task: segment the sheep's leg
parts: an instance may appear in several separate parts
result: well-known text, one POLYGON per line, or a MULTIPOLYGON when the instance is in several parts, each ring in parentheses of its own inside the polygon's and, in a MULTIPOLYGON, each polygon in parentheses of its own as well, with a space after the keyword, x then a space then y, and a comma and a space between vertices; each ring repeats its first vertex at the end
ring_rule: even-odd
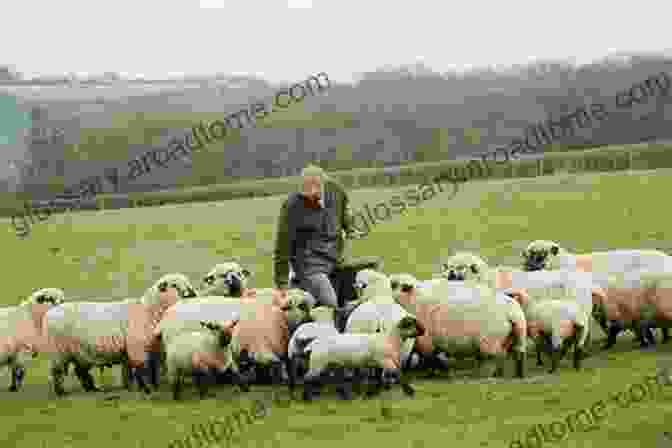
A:
POLYGON ((526 351, 514 351, 513 356, 516 363, 516 376, 519 378, 525 378, 526 365, 525 367, 527 355, 526 351))
POLYGON ((55 393, 58 397, 65 395, 65 390, 63 386, 64 378, 67 373, 69 362, 67 361, 64 362, 60 360, 50 360, 50 382, 52 383, 53 389, 55 393))
POLYGON ((25 369, 22 365, 18 364, 14 364, 12 368, 12 382, 9 391, 14 392, 18 391, 21 387, 23 383, 25 376, 25 369))
POLYGON ((194 383, 198 390, 200 398, 203 399, 207 396, 208 388, 208 382, 209 378, 208 371, 203 369, 194 369, 192 376, 194 383))
POLYGON ((240 364, 238 364, 234 361, 230 368, 232 378, 232 382, 240 388, 242 392, 249 392, 250 389, 248 384, 249 384, 248 378, 242 375, 240 368, 240 364))
POLYGON ((94 379, 90 372, 90 368, 76 362, 75 365, 75 374, 86 392, 97 392, 102 390, 96 387, 94 379))
POLYGON ((290 399, 294 400, 294 394, 296 382, 297 372, 297 363, 295 359, 288 357, 285 360, 287 368, 288 376, 288 386, 290 397, 290 399))
POLYGON ((537 366, 542 366, 544 365, 542 357, 542 351, 544 351, 544 347, 545 341, 544 341, 542 336, 538 336, 536 339, 535 348, 536 348, 537 366))
POLYGON ((662 338, 662 343, 664 344, 669 342, 670 338, 669 332, 669 328, 665 327, 661 327, 661 331, 663 339, 662 338))
POLYGON ((616 343, 616 339, 619 333, 624 330, 624 324, 620 321, 609 321, 607 343, 603 346, 603 350, 611 349, 616 343))
POLYGON ((639 337, 640 347, 644 349, 649 348, 655 345, 655 337, 653 334, 651 329, 656 327, 656 322, 652 320, 644 319, 638 321, 639 337))
POLYGON ((131 390, 134 378, 134 373, 133 369, 129 366, 127 361, 124 361, 121 366, 123 387, 129 391, 131 390))
POLYGON ((415 390, 412 386, 410 382, 409 377, 406 373, 406 375, 400 370, 399 372, 394 374, 398 383, 399 383, 405 395, 412 397, 415 395, 415 390))
POLYGON ((273 361, 270 366, 270 381, 272 385, 277 384, 283 384, 283 362, 273 361))
POLYGON ((317 369, 311 368, 306 374, 304 378, 303 397, 303 401, 312 401, 315 392, 321 388, 321 382, 324 371, 323 369, 317 369))
POLYGON ((559 366, 560 361, 562 357, 562 340, 560 336, 554 332, 550 335, 545 335, 545 338, 547 349, 551 358, 551 368, 549 371, 551 374, 556 372, 559 366))
POLYGON ((363 375, 362 369, 358 368, 354 368, 353 370, 352 368, 353 378, 353 392, 359 396, 362 392, 362 383, 363 375))
POLYGON ((346 400, 352 400, 352 385, 346 377, 346 370, 344 367, 336 368, 336 381, 338 385, 336 389, 337 393, 341 399, 346 400))
POLYGON ((136 373, 135 373, 134 377, 138 384, 138 386, 144 393, 148 395, 151 394, 151 391, 147 385, 145 381, 144 375, 144 366, 141 366, 134 369, 136 373))
POLYGON ((574 354, 573 365, 576 370, 580 370, 582 362, 584 358, 584 350, 585 342, 587 338, 587 328, 581 325, 576 325, 575 343, 574 350, 574 354))
POLYGON ((155 389, 158 389, 160 381, 161 357, 161 352, 145 352, 145 366, 147 374, 149 381, 155 389))
POLYGON ((379 368, 374 368, 375 373, 374 378, 375 378, 375 382, 374 386, 369 388, 366 394, 367 397, 373 397, 380 394, 384 386, 383 381, 383 369, 379 368))
POLYGON ((183 380, 182 375, 179 371, 173 375, 172 390, 173 396, 173 400, 178 401, 182 398, 181 397, 183 386, 183 380))

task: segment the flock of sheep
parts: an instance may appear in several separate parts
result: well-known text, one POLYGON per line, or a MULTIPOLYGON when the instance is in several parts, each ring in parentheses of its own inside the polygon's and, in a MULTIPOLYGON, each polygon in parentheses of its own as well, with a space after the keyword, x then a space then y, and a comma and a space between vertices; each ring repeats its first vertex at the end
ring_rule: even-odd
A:
POLYGON ((522 267, 489 267, 483 259, 472 253, 457 253, 441 264, 441 276, 423 282, 406 273, 389 275, 367 269, 356 274, 357 299, 347 304, 348 316, 342 329, 336 322, 332 308, 317 306, 314 297, 300 289, 290 289, 285 299, 273 294, 273 290, 249 288, 250 271, 233 262, 218 264, 204 276, 200 292, 184 274, 165 274, 139 298, 116 302, 69 302, 61 289, 40 289, 16 307, 0 309, 0 365, 11 370, 11 391, 19 391, 31 358, 48 356, 51 390, 60 396, 66 393, 62 384, 71 364, 85 391, 99 391, 89 370, 122 365, 126 389, 136 383, 147 395, 159 387, 161 373, 166 374, 176 400, 180 399, 186 375, 192 377, 201 397, 206 397, 211 382, 232 383, 246 393, 250 384, 266 381, 288 385, 293 397, 297 383, 303 385, 303 400, 311 401, 325 383, 335 384, 339 397, 349 399, 366 385, 369 396, 398 383, 407 395, 415 394, 405 370, 444 368, 450 357, 478 359, 477 369, 501 377, 506 359, 514 359, 516 376, 524 378, 527 353, 536 351, 537 365, 543 365, 542 353, 549 356, 553 373, 571 350, 573 367, 580 370, 595 322, 608 334, 606 348, 613 346, 619 333, 630 328, 644 348, 655 346, 655 328, 662 329, 664 343, 669 340, 668 327, 672 319, 672 257, 657 250, 618 250, 573 255, 552 241, 534 241, 524 250, 522 267))

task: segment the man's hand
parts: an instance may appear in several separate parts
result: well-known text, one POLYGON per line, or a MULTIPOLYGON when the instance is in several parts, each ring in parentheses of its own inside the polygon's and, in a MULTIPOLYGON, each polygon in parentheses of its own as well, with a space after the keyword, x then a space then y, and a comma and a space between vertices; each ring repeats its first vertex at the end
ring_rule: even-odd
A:
POLYGON ((344 231, 345 233, 345 238, 350 240, 355 239, 363 239, 366 235, 365 233, 360 231, 356 229, 352 229, 348 231, 344 231))

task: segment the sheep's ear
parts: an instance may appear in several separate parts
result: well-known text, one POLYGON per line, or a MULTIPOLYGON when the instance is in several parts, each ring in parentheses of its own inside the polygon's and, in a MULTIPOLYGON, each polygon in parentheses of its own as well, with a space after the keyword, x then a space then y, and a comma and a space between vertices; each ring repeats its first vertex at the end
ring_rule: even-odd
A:
POLYGON ((252 276, 252 272, 246 269, 242 269, 241 273, 244 277, 248 278, 252 276))
POLYGON ((404 329, 414 325, 414 321, 413 320, 410 316, 405 316, 407 317, 402 318, 399 325, 400 329, 404 329))
POLYGON ((473 274, 478 274, 479 270, 477 265, 475 264, 471 264, 470 268, 473 274))
POLYGON ((449 267, 447 263, 442 263, 441 265, 442 271, 446 271, 449 270, 449 267))
POLYGON ((553 245, 550 250, 551 255, 556 256, 558 255, 559 251, 559 247, 557 245, 553 245))
POLYGON ((200 321, 201 326, 209 330, 216 330, 220 327, 212 322, 204 321, 200 321))
POLYGON ((158 290, 161 292, 166 292, 168 286, 168 282, 167 281, 163 281, 157 285, 158 290))

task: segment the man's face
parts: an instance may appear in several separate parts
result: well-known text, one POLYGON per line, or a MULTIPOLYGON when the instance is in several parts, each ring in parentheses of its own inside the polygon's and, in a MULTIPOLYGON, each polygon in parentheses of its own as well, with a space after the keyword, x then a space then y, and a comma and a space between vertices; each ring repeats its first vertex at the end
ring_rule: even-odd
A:
POLYGON ((302 193, 305 198, 310 202, 316 205, 321 198, 321 178, 318 176, 306 176, 303 180, 303 189, 302 193))

